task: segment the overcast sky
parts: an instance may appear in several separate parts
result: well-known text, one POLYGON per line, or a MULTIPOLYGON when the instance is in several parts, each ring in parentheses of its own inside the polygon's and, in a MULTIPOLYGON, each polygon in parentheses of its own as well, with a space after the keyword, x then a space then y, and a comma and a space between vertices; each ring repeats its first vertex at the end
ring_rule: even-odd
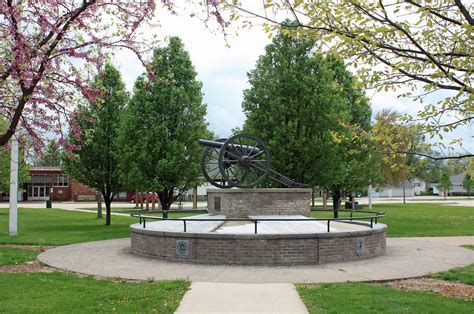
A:
MULTIPOLYGON (((227 42, 231 47, 227 47, 222 34, 218 31, 213 33, 207 28, 201 20, 182 14, 178 16, 172 15, 161 9, 156 17, 160 20, 161 27, 150 31, 164 39, 168 36, 180 36, 190 56, 198 74, 198 78, 203 84, 204 101, 207 105, 207 120, 211 131, 222 137, 229 136, 232 128, 242 126, 245 119, 241 107, 244 89, 249 87, 247 80, 247 72, 254 68, 259 55, 264 54, 264 47, 272 41, 270 40, 260 27, 255 27, 250 30, 238 30, 238 36, 232 35, 228 37, 227 42)), ((384 108, 391 108, 400 112, 415 115, 417 111, 423 108, 422 104, 414 102, 410 99, 400 99, 396 97, 398 93, 376 93, 368 90, 366 94, 370 97, 373 113, 379 112, 384 108)), ((113 60, 114 63, 120 70, 127 87, 131 92, 135 78, 145 71, 137 58, 130 52, 123 51, 117 54, 113 60)), ((474 149, 473 140, 473 125, 463 128, 445 136, 446 139, 463 137, 464 141, 463 147, 472 153, 474 149)))

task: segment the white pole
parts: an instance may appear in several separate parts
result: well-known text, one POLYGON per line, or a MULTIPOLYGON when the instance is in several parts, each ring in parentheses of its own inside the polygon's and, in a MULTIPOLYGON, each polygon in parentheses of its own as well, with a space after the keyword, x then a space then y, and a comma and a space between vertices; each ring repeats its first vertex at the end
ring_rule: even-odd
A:
POLYGON ((18 232, 18 210, 17 206, 18 186, 18 151, 19 149, 18 144, 18 140, 15 133, 11 140, 11 152, 10 175, 10 185, 9 208, 9 236, 16 236, 18 232))
POLYGON ((368 188, 369 205, 369 210, 373 209, 372 208, 372 187, 370 184, 368 188))

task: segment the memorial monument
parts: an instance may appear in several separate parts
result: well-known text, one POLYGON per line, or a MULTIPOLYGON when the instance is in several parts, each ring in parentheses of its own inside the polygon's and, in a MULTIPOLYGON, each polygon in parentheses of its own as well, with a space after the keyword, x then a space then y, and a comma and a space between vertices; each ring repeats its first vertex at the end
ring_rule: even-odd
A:
POLYGON ((208 209, 207 214, 183 218, 160 218, 137 214, 131 215, 139 218, 141 222, 131 226, 131 247, 133 253, 165 260, 182 262, 237 265, 289 265, 318 264, 365 259, 384 254, 386 246, 386 226, 378 222, 384 213, 358 211, 357 219, 350 211, 350 218, 310 218, 310 203, 311 189, 272 169, 270 154, 265 143, 255 135, 247 134, 239 134, 226 139, 210 140, 198 140, 204 147, 201 163, 203 176, 218 189, 207 189, 208 209), (288 188, 256 188, 268 178, 275 180, 288 188))

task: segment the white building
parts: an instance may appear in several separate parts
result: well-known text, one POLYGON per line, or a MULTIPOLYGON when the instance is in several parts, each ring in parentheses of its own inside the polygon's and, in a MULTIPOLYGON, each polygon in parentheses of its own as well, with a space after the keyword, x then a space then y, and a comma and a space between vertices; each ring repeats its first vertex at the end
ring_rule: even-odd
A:
POLYGON ((414 182, 408 181, 410 180, 405 180, 401 186, 386 186, 381 188, 377 188, 372 194, 372 197, 376 198, 389 197, 403 197, 403 191, 405 188, 405 196, 408 197, 412 197, 416 195, 415 192, 421 189, 421 185, 415 187, 414 182))

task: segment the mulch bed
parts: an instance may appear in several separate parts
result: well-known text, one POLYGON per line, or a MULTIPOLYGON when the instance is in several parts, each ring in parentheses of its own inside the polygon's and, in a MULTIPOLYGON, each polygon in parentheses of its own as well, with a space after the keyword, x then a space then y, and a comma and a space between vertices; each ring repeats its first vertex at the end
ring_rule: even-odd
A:
POLYGON ((393 288, 412 291, 418 291, 431 292, 445 296, 454 298, 466 301, 474 301, 474 286, 466 285, 466 284, 447 281, 425 277, 416 278, 392 281, 377 284, 379 285, 388 286, 393 288))
POLYGON ((7 244, 2 244, 0 247, 13 248, 17 249, 34 250, 39 250, 43 251, 52 248, 54 248, 54 246, 47 246, 29 245, 25 245, 7 244))
POLYGON ((14 265, 8 265, 0 266, 0 273, 8 273, 29 272, 50 272, 54 271, 54 269, 44 265, 38 261, 34 261, 32 262, 28 262, 24 264, 14 265))

